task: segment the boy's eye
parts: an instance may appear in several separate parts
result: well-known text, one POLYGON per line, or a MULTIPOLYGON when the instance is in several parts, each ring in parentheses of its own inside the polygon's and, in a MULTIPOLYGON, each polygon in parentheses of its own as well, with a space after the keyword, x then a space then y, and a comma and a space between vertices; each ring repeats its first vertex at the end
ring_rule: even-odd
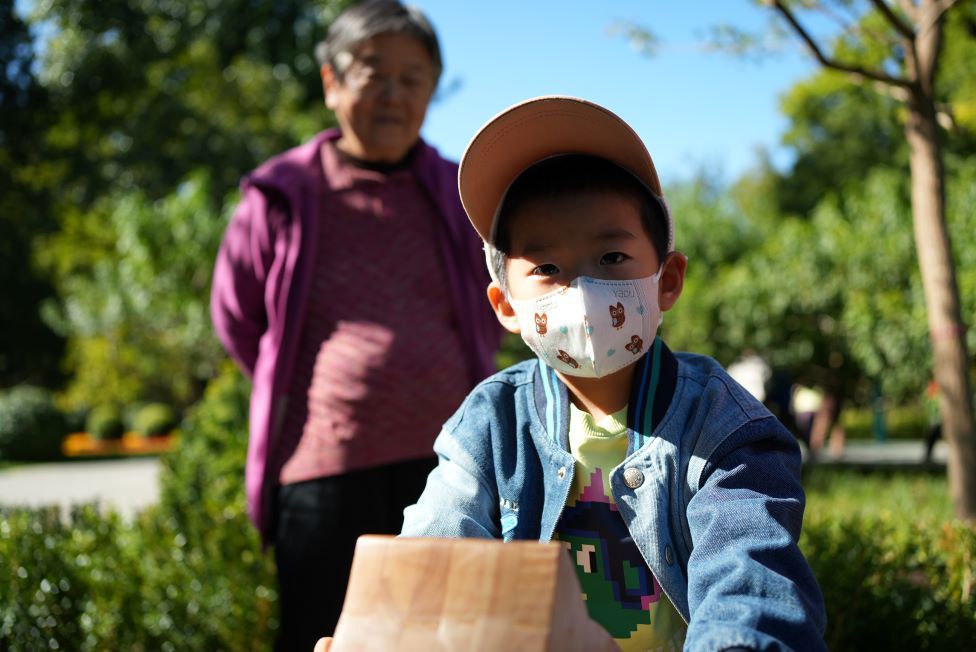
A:
POLYGON ((614 265, 619 264, 625 261, 627 257, 623 252, 611 252, 603 255, 600 261, 600 265, 614 265))
POLYGON ((555 265, 551 264, 543 264, 534 268, 531 273, 534 276, 552 276, 558 274, 559 270, 555 265))

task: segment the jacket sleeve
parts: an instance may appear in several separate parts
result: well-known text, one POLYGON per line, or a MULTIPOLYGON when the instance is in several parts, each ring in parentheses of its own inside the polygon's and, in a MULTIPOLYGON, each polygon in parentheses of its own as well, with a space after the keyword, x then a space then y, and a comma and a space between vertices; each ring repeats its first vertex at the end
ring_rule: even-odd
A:
POLYGON ((479 468, 472 453, 464 448, 458 439, 445 427, 435 441, 434 450, 440 461, 428 478, 427 485, 417 503, 405 510, 401 536, 420 537, 440 537, 499 538, 497 492, 493 482, 489 482, 479 468))
POLYGON ((265 289, 274 254, 275 236, 274 221, 270 212, 274 210, 258 187, 247 184, 244 188, 243 194, 226 231, 216 259, 211 291, 211 317, 216 332, 225 349, 249 377, 253 376, 260 340, 268 325, 265 303, 265 289))
POLYGON ((822 595, 810 568, 797 545, 802 523, 804 496, 800 481, 800 456, 795 440, 771 417, 744 425, 720 446, 702 472, 699 488, 688 504, 687 517, 694 546, 688 562, 688 596, 690 619, 685 650, 722 650, 740 648, 759 650, 824 650, 825 609, 822 595))

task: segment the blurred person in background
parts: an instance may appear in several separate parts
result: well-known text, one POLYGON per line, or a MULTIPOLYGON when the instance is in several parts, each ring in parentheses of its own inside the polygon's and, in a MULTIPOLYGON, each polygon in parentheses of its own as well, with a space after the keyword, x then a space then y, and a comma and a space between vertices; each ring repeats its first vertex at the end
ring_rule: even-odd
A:
POLYGON ((742 357, 729 366, 727 370, 730 376, 758 400, 763 403, 766 399, 766 386, 772 375, 772 370, 766 361, 753 350, 749 349, 743 353, 742 357))
POLYGON ((431 442, 473 385, 493 371, 501 330, 483 294, 489 281, 478 237, 469 226, 457 194, 457 164, 444 159, 420 138, 420 130, 442 70, 440 47, 432 26, 419 11, 389 0, 372 0, 354 5, 336 19, 318 50, 326 106, 334 112, 340 127, 320 133, 309 142, 273 158, 242 179, 242 197, 226 233, 215 266, 211 303, 213 323, 222 343, 252 381, 246 484, 250 516, 266 543, 274 546, 279 582, 280 626, 276 650, 310 650, 321 635, 332 632, 341 610, 356 538, 363 533, 399 533, 403 508, 416 501, 435 462, 431 442))

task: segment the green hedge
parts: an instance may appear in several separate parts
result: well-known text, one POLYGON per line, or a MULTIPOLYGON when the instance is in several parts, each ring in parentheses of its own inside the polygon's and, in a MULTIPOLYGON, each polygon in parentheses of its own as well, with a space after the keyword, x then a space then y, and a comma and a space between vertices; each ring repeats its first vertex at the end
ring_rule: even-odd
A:
MULTIPOLYGON (((10 510, 0 513, 0 649, 246 650, 270 649, 276 624, 272 568, 268 556, 262 556, 242 514, 220 520, 211 530, 208 544, 194 543, 158 510, 151 510, 130 524, 113 515, 101 516, 91 507, 76 510, 67 525, 49 510, 10 510)), ((801 544, 824 591, 828 612, 827 644, 830 650, 904 649, 909 650, 962 650, 976 638, 976 530, 957 523, 919 529, 894 519, 814 518, 806 524, 801 544)))
POLYGON ((52 393, 44 388, 22 385, 13 388, 0 394, 0 461, 19 460, 52 460, 61 457, 61 441, 68 433, 68 422, 65 416, 55 407, 52 393))
POLYGON ((93 408, 89 413, 86 420, 86 430, 91 437, 98 440, 122 439, 125 431, 125 427, 121 409, 111 405, 100 405, 93 408))
POLYGON ((823 590, 828 614, 827 645, 830 650, 969 650, 976 639, 976 528, 957 523, 923 525, 889 517, 855 518, 812 517, 805 524, 801 545, 823 590))
POLYGON ((9 509, 0 511, 0 650, 267 650, 275 617, 275 595, 269 560, 260 554, 244 518, 230 518, 214 524, 212 545, 194 545, 159 509, 150 509, 129 523, 113 513, 101 514, 93 505, 76 508, 66 521, 54 510, 9 509))
POLYGON ((148 437, 164 435, 168 434, 177 427, 179 419, 174 409, 165 403, 150 403, 139 408, 132 419, 132 430, 141 436, 148 437))
POLYGON ((256 533, 246 518, 242 481, 246 440, 247 384, 236 371, 227 368, 188 417, 179 449, 163 459, 161 503, 128 522, 112 512, 101 514, 93 505, 77 508, 64 520, 54 510, 0 509, 0 650, 60 649, 65 650, 270 650, 277 626, 275 579, 272 558, 261 551, 256 533))
MULTIPOLYGON (((909 405, 890 407, 884 411, 886 439, 925 439, 928 433, 929 422, 923 405, 909 405)), ((842 412, 841 420, 848 439, 869 439, 875 437, 874 428, 874 414, 872 410, 865 408, 849 408, 842 412)))
MULTIPOLYGON (((255 532, 246 519, 242 477, 246 443, 247 383, 230 369, 210 385, 206 397, 185 419, 181 448, 164 459, 161 502, 129 523, 112 513, 102 515, 92 506, 77 508, 66 521, 50 510, 7 510, 0 512, 0 650, 270 650, 277 625, 274 573, 271 556, 261 552, 255 532)), ((976 636, 976 529, 949 521, 942 512, 926 507, 944 499, 944 481, 934 476, 870 478, 851 475, 809 478, 809 508, 801 544, 823 588, 828 610, 827 642, 830 650, 893 649, 966 649, 976 636), (876 500, 886 508, 860 511, 839 504, 838 494, 861 506, 876 500)))

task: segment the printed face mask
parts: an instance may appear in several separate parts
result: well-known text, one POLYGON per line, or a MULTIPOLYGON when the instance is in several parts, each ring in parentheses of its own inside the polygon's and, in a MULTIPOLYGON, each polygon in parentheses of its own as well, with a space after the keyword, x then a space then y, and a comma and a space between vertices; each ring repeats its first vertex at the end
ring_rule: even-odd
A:
POLYGON ((582 276, 572 281, 569 286, 530 300, 510 300, 519 322, 522 337, 531 350, 550 366, 565 374, 583 377, 601 377, 615 372, 636 361, 652 343, 661 320, 661 312, 657 301, 659 272, 649 277, 623 281, 603 280, 582 276))

